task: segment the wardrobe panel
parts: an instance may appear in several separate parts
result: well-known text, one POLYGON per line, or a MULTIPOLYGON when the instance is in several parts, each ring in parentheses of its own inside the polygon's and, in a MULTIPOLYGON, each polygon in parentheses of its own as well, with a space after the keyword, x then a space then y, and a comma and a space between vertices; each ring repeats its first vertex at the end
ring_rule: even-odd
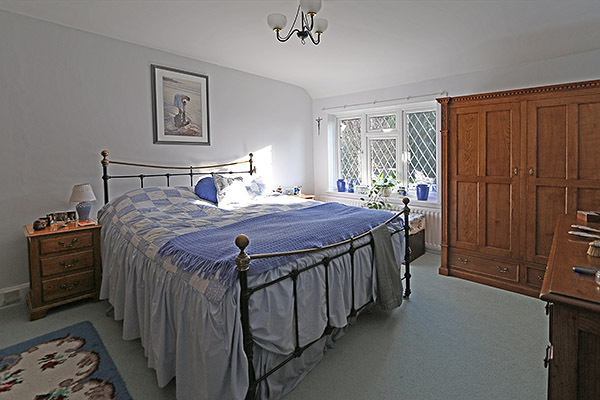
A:
POLYGON ((581 188, 577 190, 577 210, 592 211, 600 211, 600 189, 589 189, 581 188))
POLYGON ((566 179, 567 125, 567 105, 558 105, 556 106, 537 107, 537 112, 536 130, 537 132, 536 145, 537 165, 537 178, 553 178, 566 179))
POLYGON ((511 184, 486 184, 486 221, 485 225, 486 233, 486 246, 502 249, 511 250, 512 225, 511 216, 511 184))
POLYGON ((511 110, 502 110, 498 111, 486 111, 486 176, 511 177, 511 139, 512 135, 511 114, 511 110))
POLYGON ((578 178, 584 180, 600 180, 600 102, 581 104, 578 105, 578 150, 579 154, 578 165, 578 178))
POLYGON ((478 184, 470 182, 457 182, 457 216, 456 220, 457 236, 457 241, 473 244, 477 244, 478 232, 478 184))
POLYGON ((461 114, 457 114, 457 150, 456 154, 457 160, 457 174, 464 176, 473 176, 478 174, 478 157, 479 135, 479 128, 478 113, 461 114))
POLYGON ((549 257, 554 231, 559 215, 566 213, 566 189, 562 187, 537 186, 536 195, 536 214, 535 249, 535 256, 549 257))

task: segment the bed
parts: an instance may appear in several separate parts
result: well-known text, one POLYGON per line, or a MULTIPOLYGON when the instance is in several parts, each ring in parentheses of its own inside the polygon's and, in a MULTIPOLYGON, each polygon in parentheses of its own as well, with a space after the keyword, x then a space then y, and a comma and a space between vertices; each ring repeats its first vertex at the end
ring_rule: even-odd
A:
MULTIPOLYGON (((333 243, 305 248, 255 254, 253 250, 271 247, 252 247, 261 242, 260 229, 252 231, 252 225, 268 229, 263 221, 274 218, 278 221, 314 212, 316 220, 336 206, 289 196, 261 196, 248 205, 232 209, 224 209, 200 200, 191 187, 171 187, 170 180, 175 176, 189 175, 192 186, 196 176, 208 173, 202 171, 228 168, 245 162, 201 167, 184 167, 188 171, 162 174, 108 175, 109 163, 146 168, 154 166, 108 160, 108 152, 103 151, 104 207, 98 212, 101 225, 103 273, 101 298, 107 299, 114 308, 114 319, 123 320, 123 339, 141 339, 150 367, 156 370, 159 387, 164 386, 176 376, 177 399, 278 399, 292 390, 344 333, 360 312, 379 302, 392 291, 397 299, 394 304, 384 301, 384 307, 393 308, 410 295, 410 249, 407 245, 409 212, 407 204, 403 213, 383 215, 368 214, 378 225, 360 234, 349 226, 346 237, 333 243), (230 265, 213 273, 190 268, 190 257, 164 256, 180 238, 201 235, 206 239, 227 228, 233 233, 238 226, 247 228, 254 234, 245 236, 243 230, 230 237, 236 251, 235 260, 228 259, 230 265), (108 180, 120 177, 140 179, 140 187, 110 200, 108 194, 108 180), (144 187, 144 180, 150 177, 164 176, 166 187, 144 187), (388 289, 381 286, 401 279, 405 285, 388 289), (389 243, 374 238, 383 234, 389 236, 389 243), (263 263, 277 263, 276 267, 264 269, 263 263), (381 258, 384 253, 394 262, 383 262, 381 258), (400 277, 402 260, 406 272, 400 277), (235 279, 228 278, 232 269, 235 279)), ((248 170, 226 172, 252 175, 255 171, 250 155, 248 170)), ((353 221, 360 218, 355 214, 349 214, 353 221)), ((227 244, 219 244, 215 249, 225 248, 227 244)))

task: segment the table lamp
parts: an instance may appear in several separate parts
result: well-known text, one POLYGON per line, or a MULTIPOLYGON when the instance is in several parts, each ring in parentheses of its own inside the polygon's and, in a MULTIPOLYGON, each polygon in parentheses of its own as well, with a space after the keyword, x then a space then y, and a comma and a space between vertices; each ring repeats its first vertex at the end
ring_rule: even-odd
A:
POLYGON ((94 194, 91 186, 88 182, 84 184, 78 184, 73 187, 72 193, 69 201, 73 203, 78 203, 76 206, 76 210, 78 214, 79 221, 88 220, 92 206, 90 202, 96 201, 96 198, 94 194))

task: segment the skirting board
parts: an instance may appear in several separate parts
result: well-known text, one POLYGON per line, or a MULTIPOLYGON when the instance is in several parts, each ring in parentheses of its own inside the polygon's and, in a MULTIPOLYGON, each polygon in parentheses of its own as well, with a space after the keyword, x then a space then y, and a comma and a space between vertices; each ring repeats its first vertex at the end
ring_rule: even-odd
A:
POLYGON ((29 283, 23 284, 11 287, 0 289, 0 308, 10 306, 12 306, 16 304, 25 303, 26 299, 26 296, 29 291, 29 283))

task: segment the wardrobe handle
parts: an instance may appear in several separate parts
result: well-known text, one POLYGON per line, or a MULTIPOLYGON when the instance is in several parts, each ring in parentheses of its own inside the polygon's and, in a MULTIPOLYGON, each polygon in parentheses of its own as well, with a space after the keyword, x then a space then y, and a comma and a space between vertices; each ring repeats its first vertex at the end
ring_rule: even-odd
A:
POLYGON ((550 362, 553 358, 553 349, 552 345, 547 345, 546 348, 546 354, 544 360, 544 368, 547 368, 550 362))
POLYGON ((534 168, 532 167, 530 167, 529 170, 529 175, 533 176, 534 172, 534 168))
POLYGON ((513 175, 516 176, 517 176, 519 171, 517 167, 516 166, 513 170, 513 175))

